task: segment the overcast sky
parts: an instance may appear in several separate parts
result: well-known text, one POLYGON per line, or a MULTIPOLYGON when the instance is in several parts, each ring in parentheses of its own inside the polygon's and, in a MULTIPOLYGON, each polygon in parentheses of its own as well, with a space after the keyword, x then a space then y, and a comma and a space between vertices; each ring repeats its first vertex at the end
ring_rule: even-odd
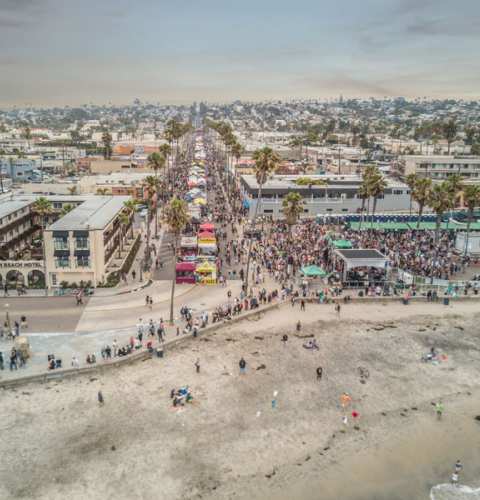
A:
POLYGON ((194 100, 227 101, 239 98, 252 100, 303 97, 369 96, 450 97, 480 98, 480 0, 172 0, 0 0, 0 105, 56 105, 94 103, 128 103, 137 97, 144 101, 167 103, 190 102, 194 100))

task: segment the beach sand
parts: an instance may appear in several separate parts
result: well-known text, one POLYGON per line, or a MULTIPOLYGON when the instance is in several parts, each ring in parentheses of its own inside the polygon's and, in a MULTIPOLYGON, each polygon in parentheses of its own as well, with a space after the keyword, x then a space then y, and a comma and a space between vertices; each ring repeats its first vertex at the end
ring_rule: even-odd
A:
POLYGON ((448 482, 456 459, 461 459, 465 467, 460 482, 474 486, 480 475, 480 423, 473 419, 479 412, 480 310, 476 302, 461 302, 448 307, 437 304, 351 304, 342 308, 341 318, 337 318, 331 306, 307 305, 306 313, 287 305, 253 319, 226 326, 208 337, 188 341, 162 359, 154 359, 88 377, 24 386, 0 392, 0 430, 1 434, 0 498, 71 499, 279 499, 331 500, 428 499, 433 485, 448 482), (195 402, 180 409, 172 408, 169 392, 183 385, 190 385, 195 402), (420 362, 420 357, 433 345, 448 358, 438 365, 420 362), (294 326, 300 318, 303 326, 300 336, 315 335, 320 350, 311 352, 301 346, 308 338, 297 338, 294 326), (446 410, 441 421, 437 421, 432 403, 441 399, 446 410), (353 399, 347 410, 341 409, 340 396, 347 391, 353 399), (237 363, 242 355, 247 360, 247 374, 240 375, 237 363), (102 390, 106 405, 98 406, 97 391, 102 390), (368 370, 369 376, 362 384, 359 367, 368 370), (316 380, 317 365, 325 370, 321 381, 316 380), (272 408, 273 391, 278 391, 277 408, 272 408), (201 373, 195 373, 195 359, 200 358, 201 373), (290 337, 285 346, 281 339, 285 332, 290 337), (341 421, 344 414, 350 415, 347 426, 341 421), (350 417, 353 410, 360 414, 357 420, 350 417))

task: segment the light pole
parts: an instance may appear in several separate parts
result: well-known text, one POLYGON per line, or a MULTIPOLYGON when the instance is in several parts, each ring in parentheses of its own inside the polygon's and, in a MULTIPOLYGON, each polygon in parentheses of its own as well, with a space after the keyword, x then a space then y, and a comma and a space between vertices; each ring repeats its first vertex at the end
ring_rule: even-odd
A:
POLYGON ((9 303, 5 304, 6 316, 6 323, 8 331, 7 330, 7 335, 10 335, 11 331, 11 326, 9 312, 9 303))

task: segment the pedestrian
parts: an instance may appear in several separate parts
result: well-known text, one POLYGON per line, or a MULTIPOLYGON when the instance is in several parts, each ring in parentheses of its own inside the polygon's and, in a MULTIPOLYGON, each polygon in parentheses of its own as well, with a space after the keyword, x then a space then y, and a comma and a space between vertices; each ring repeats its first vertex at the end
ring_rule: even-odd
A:
POLYGON ((79 362, 77 358, 75 357, 77 356, 72 356, 72 359, 71 364, 73 368, 79 368, 79 362))
POLYGON ((198 357, 195 363, 196 371, 196 373, 200 373, 200 362, 198 357))
POLYGON ((132 276, 132 280, 135 281, 136 275, 136 273, 134 269, 131 274, 132 276))
POLYGON ((453 486, 458 487, 459 476, 458 475, 456 472, 453 472, 451 476, 451 483, 453 486))
POLYGON ((455 473, 459 474, 463 469, 463 465, 460 460, 456 460, 458 461, 455 464, 455 473))
POLYGON ((301 323, 299 320, 296 325, 296 331, 299 332, 301 331, 301 323))
POLYGON ((339 302, 338 302, 336 302, 335 306, 335 310, 338 318, 339 316, 340 318, 341 306, 339 302))
POLYGON ((301 311, 305 311, 305 301, 302 297, 301 301, 300 306, 301 311))
POLYGON ((243 357, 242 357, 239 362, 240 374, 245 374, 246 372, 246 362, 243 357))
POLYGON ((440 420, 442 419, 443 411, 444 413, 444 407, 441 401, 440 401, 435 404, 435 410, 437 415, 437 419, 440 420))
POLYGON ((113 356, 116 357, 117 355, 117 350, 118 348, 117 341, 118 340, 114 339, 112 345, 113 352, 113 356))
POLYGON ((285 346, 286 346, 288 339, 288 335, 286 334, 285 333, 282 337, 282 341, 284 345, 285 346))
POLYGON ((12 371, 13 369, 17 370, 17 356, 16 349, 14 348, 12 348, 10 355, 10 370, 12 371))
POLYGON ((317 366, 316 372, 317 376, 317 380, 321 380, 323 375, 323 368, 319 366, 318 368, 317 366))
POLYGON ((102 406, 104 405, 104 398, 102 393, 99 389, 97 397, 98 399, 99 405, 102 406))
POLYGON ((4 370, 4 361, 3 352, 0 352, 0 370, 4 370))

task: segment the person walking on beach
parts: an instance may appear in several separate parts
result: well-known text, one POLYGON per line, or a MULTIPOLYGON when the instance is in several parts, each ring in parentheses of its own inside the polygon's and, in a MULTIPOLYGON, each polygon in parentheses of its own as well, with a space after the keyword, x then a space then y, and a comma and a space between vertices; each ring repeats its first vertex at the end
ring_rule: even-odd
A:
POLYGON ((305 311, 305 301, 302 297, 300 304, 300 309, 301 311, 305 311))
POLYGON ((435 409, 437 417, 437 420, 441 420, 444 411, 444 407, 442 402, 440 401, 435 404, 435 409))
POLYGON ((323 373, 323 368, 319 366, 316 370, 317 378, 318 382, 319 381, 322 379, 323 373))
POLYGON ((104 404, 104 399, 103 395, 101 391, 98 391, 98 396, 97 394, 98 401, 100 406, 103 406, 104 404))
POLYGON ((338 318, 340 317, 341 307, 340 303, 338 302, 336 302, 335 307, 335 311, 336 313, 338 318))
POLYGON ((239 362, 240 374, 245 374, 246 370, 246 362, 243 357, 242 357, 239 362))
POLYGON ((200 362, 198 357, 195 363, 196 371, 196 373, 200 373, 200 362))
POLYGON ((457 460, 455 464, 454 471, 455 473, 459 474, 463 469, 463 465, 460 460, 457 460))

